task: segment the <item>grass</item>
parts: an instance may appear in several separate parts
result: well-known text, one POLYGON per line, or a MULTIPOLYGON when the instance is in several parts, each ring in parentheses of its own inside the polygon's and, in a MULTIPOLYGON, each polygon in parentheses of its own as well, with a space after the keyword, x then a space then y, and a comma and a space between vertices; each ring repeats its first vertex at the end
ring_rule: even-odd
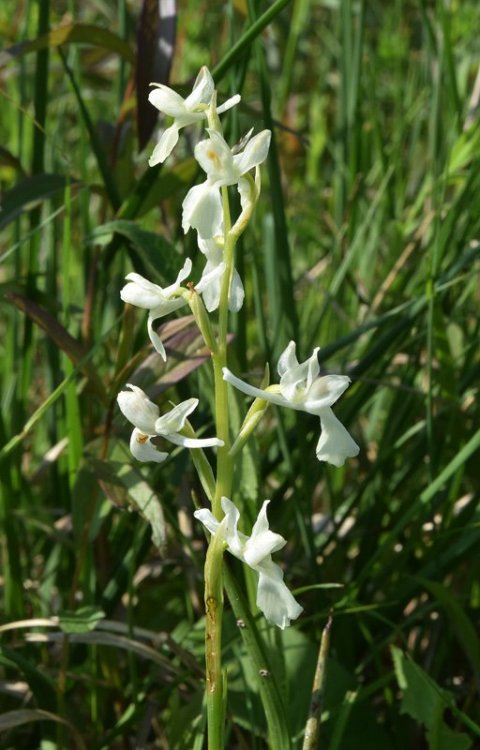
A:
MULTIPOLYGON (((316 462, 318 426, 314 417, 269 411, 248 446, 236 485, 253 518, 263 498, 270 497, 271 526, 289 540, 282 557, 288 582, 306 610, 293 628, 275 633, 259 616, 244 630, 235 621, 251 617, 242 593, 227 606, 224 645, 228 673, 227 748, 266 748, 265 708, 282 716, 285 747, 301 748, 321 635, 331 611, 333 617, 320 736, 321 750, 478 747, 480 740, 480 707, 478 450, 479 305, 480 145, 474 86, 478 67, 477 2, 279 2, 271 4, 249 3, 179 5, 171 81, 185 87, 203 63, 216 71, 221 96, 242 89, 242 106, 226 120, 233 141, 250 128, 273 127, 275 139, 255 220, 243 242, 239 265, 247 291, 247 304, 231 323, 234 369, 258 384, 267 360, 273 373, 278 354, 293 336, 303 359, 318 345, 324 370, 349 374, 353 382, 336 411, 361 445, 360 456, 339 470, 316 462), (269 676, 258 674, 262 658, 269 664, 269 676)), ((3 627, 0 655, 0 748, 202 748, 204 740, 203 679, 202 533, 192 521, 192 497, 205 499, 186 451, 177 451, 159 469, 131 463, 126 426, 115 405, 116 394, 149 354, 143 316, 125 311, 118 294, 125 274, 134 269, 161 283, 170 282, 181 256, 195 254, 194 240, 180 233, 180 204, 196 176, 191 133, 183 137, 179 157, 160 169, 146 167, 152 144, 138 154, 135 94, 134 72, 137 17, 126 3, 69 5, 64 14, 52 3, 16 5, 7 0, 0 11, 4 50, 0 56, 2 106, 0 168, 2 187, 0 384, 0 499, 3 627), (156 545, 146 518, 154 496, 156 545)), ((168 323, 177 358, 149 358, 142 381, 166 402, 200 395, 199 423, 211 434, 212 377, 197 337, 182 321, 168 323)), ((230 573, 248 593, 251 586, 234 560, 230 573)), ((247 402, 236 400, 240 416, 247 402)))

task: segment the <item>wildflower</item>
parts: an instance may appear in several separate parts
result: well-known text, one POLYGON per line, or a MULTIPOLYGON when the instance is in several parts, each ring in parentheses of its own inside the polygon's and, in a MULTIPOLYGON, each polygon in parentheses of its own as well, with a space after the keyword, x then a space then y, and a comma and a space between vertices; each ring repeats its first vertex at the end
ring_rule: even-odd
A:
MULTIPOLYGON (((206 309, 210 312, 219 307, 222 278, 225 267, 223 263, 223 251, 221 243, 221 238, 218 237, 207 240, 198 239, 198 247, 205 256, 207 260, 202 276, 208 276, 222 265, 223 269, 222 272, 216 276, 214 282, 207 284, 203 292, 203 298, 206 309)), ((242 307, 245 294, 242 282, 238 272, 234 269, 231 282, 228 299, 229 303, 229 309, 233 312, 238 312, 242 307)))
POLYGON ((221 502, 225 515, 220 523, 208 509, 196 510, 193 515, 213 534, 219 534, 224 541, 229 552, 248 565, 259 574, 257 592, 257 605, 268 621, 283 629, 290 625, 290 621, 297 618, 303 610, 289 590, 283 580, 283 572, 279 566, 272 561, 271 554, 285 546, 286 540, 280 535, 270 531, 267 516, 268 499, 264 502, 249 537, 238 530, 239 512, 233 502, 226 497, 222 497, 221 502))
POLYGON ((223 369, 223 376, 225 380, 247 395, 269 401, 280 406, 284 406, 319 416, 322 430, 316 449, 317 458, 339 467, 343 465, 346 459, 358 455, 359 447, 352 438, 330 408, 343 393, 351 382, 347 376, 333 375, 319 376, 320 369, 317 354, 319 349, 315 348, 310 358, 300 365, 295 354, 296 344, 291 341, 279 358, 277 369, 280 376, 280 384, 270 386, 264 390, 251 386, 235 376, 226 368, 223 369))
MULTIPOLYGON (((149 84, 156 87, 149 95, 149 100, 152 105, 165 114, 174 118, 173 124, 164 131, 149 160, 149 165, 154 166, 159 163, 163 163, 170 154, 177 143, 180 129, 205 119, 207 110, 215 90, 213 79, 207 67, 203 66, 197 77, 190 95, 185 99, 166 85, 155 83, 149 84)), ((235 95, 217 108, 217 113, 223 113, 240 101, 240 95, 235 95)))
POLYGON ((234 154, 220 133, 208 128, 209 138, 198 143, 195 149, 195 157, 208 176, 205 182, 191 188, 184 200, 182 224, 185 233, 192 227, 197 230, 201 239, 209 239, 222 233, 223 225, 223 211, 220 187, 237 184, 243 209, 246 210, 245 202, 251 200, 248 180, 244 177, 250 170, 259 166, 267 158, 271 135, 270 130, 265 130, 248 140, 241 152, 234 154))
POLYGON ((155 437, 162 437, 177 445, 189 448, 199 448, 223 445, 223 441, 216 438, 199 439, 186 437, 179 432, 184 428, 187 417, 195 410, 199 402, 195 397, 182 402, 166 413, 161 416, 157 405, 150 400, 141 388, 130 384, 126 384, 130 391, 123 391, 118 394, 117 399, 120 409, 124 415, 134 426, 130 441, 130 449, 134 457, 140 461, 145 462, 151 461, 162 462, 168 457, 168 453, 158 451, 150 440, 155 437))
MULTIPOLYGON (((165 316, 183 306, 188 301, 182 294, 181 283, 191 274, 192 264, 191 259, 187 259, 173 284, 164 288, 148 280, 136 273, 129 273, 125 278, 130 282, 121 289, 120 296, 123 301, 149 311, 147 323, 148 335, 155 349, 166 362, 166 354, 164 346, 159 336, 153 329, 153 321, 165 316)), ((195 288, 198 293, 205 293, 211 284, 215 285, 217 279, 223 272, 225 267, 222 262, 203 272, 201 279, 195 288)))

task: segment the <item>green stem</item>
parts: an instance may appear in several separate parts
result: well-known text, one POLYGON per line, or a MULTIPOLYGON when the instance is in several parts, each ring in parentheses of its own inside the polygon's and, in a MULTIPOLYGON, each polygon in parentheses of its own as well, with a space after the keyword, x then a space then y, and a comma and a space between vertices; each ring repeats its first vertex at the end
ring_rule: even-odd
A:
POLYGON ((208 741, 208 750, 223 750, 224 706, 223 682, 221 661, 222 651, 221 637, 222 633, 223 598, 223 574, 222 567, 224 542, 219 536, 212 535, 207 553, 205 567, 205 598, 206 620, 205 642, 206 664, 206 689, 207 711, 208 741))

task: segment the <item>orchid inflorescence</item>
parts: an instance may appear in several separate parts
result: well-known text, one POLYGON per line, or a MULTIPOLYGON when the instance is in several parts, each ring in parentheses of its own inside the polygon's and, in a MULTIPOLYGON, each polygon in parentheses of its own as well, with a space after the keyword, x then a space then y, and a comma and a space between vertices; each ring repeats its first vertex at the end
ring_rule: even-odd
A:
MULTIPOLYGON (((207 344, 211 341, 211 336, 206 334, 202 318, 195 314, 191 294, 202 297, 205 315, 218 309, 224 321, 228 310, 238 313, 244 301, 244 287, 234 264, 234 251, 236 240, 247 224, 260 194, 260 166, 267 158, 271 135, 267 129, 251 137, 250 132, 237 148, 231 149, 224 139, 218 115, 237 104, 241 97, 233 96, 218 108, 214 81, 207 67, 202 67, 190 95, 184 98, 165 85, 155 84, 148 98, 156 108, 173 119, 173 123, 164 130, 149 161, 150 166, 164 162, 177 144, 181 128, 206 121, 208 137, 198 142, 194 150, 195 158, 206 175, 204 182, 190 189, 183 202, 182 228, 186 234, 192 227, 196 231, 198 248, 206 261, 200 278, 193 285, 183 286, 192 273, 192 262, 187 258, 173 283, 163 288, 136 273, 129 273, 120 294, 123 301, 148 311, 147 330, 151 342, 165 362, 167 357, 164 345, 154 327, 155 321, 189 304, 207 344), (233 225, 230 218, 227 188, 235 185, 240 199, 240 213, 233 225)), ((219 377, 217 388, 226 388, 225 381, 263 405, 271 403, 316 415, 320 418, 321 432, 316 451, 317 459, 339 466, 359 452, 358 446, 334 414, 331 407, 349 386, 350 378, 340 375, 320 375, 317 348, 306 362, 300 364, 297 359, 295 342, 291 341, 281 355, 278 364, 279 384, 258 389, 237 377, 226 367, 226 351, 218 369, 219 377)), ((270 531, 267 518, 268 501, 264 501, 249 537, 239 530, 240 511, 224 492, 220 492, 212 510, 198 509, 194 514, 221 546, 258 573, 257 606, 269 621, 283 629, 303 611, 285 585, 281 568, 272 561, 271 555, 287 544, 283 537, 270 531)), ((198 404, 196 397, 185 400, 162 415, 159 409, 138 386, 129 384, 118 396, 119 408, 134 427, 130 441, 131 454, 139 461, 161 463, 169 457, 156 446, 162 439, 189 449, 217 448, 228 451, 228 434, 211 438, 196 438, 187 420, 198 404)), ((251 420, 251 429, 245 420, 242 435, 252 430, 259 420, 251 420)), ((216 415, 217 428, 222 420, 216 415)))

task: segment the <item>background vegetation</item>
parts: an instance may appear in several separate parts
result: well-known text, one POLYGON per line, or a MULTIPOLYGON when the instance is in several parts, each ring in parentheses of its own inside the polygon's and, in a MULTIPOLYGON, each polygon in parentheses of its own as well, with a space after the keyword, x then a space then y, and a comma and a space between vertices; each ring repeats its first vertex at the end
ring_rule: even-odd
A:
POLYGON ((248 659, 235 618, 227 605, 225 655, 229 675, 228 748, 266 747, 259 684, 266 681, 278 689, 293 748, 301 747, 320 636, 331 609, 333 620, 320 741, 321 750, 420 748, 458 750, 480 747, 479 416, 479 320, 480 146, 479 123, 480 6, 476 0, 315 0, 178 3, 176 40, 165 17, 159 30, 173 45, 173 56, 154 60, 156 4, 103 1, 4 0, 0 7, 1 183, 0 459, 3 620, 0 657, 0 748, 198 748, 203 748, 203 532, 192 520, 192 495, 204 502, 186 450, 177 452, 161 467, 133 464, 128 449, 129 430, 115 404, 116 393, 132 377, 164 402, 200 395, 205 427, 211 431, 211 372, 189 318, 168 322, 170 356, 166 366, 150 353, 143 314, 125 309, 118 296, 125 274, 134 269, 165 285, 184 255, 194 254, 194 238, 179 232, 180 204, 196 176, 192 153, 195 130, 182 138, 183 156, 161 168, 148 169, 154 113, 144 106, 150 80, 163 80, 187 87, 202 63, 214 70, 222 96, 241 90, 242 104, 227 120, 230 143, 252 126, 274 128, 275 138, 253 229, 244 237, 239 262, 249 301, 231 325, 234 369, 254 383, 292 337, 303 360, 317 344, 325 371, 350 374, 353 384, 335 411, 361 445, 361 454, 340 470, 317 462, 318 419, 270 410, 250 444, 236 485, 253 512, 269 496, 271 526, 289 540, 283 555, 287 579, 306 611, 293 627, 280 634, 259 619, 269 674, 259 675, 248 659), (155 508, 154 535, 144 517, 155 508))

